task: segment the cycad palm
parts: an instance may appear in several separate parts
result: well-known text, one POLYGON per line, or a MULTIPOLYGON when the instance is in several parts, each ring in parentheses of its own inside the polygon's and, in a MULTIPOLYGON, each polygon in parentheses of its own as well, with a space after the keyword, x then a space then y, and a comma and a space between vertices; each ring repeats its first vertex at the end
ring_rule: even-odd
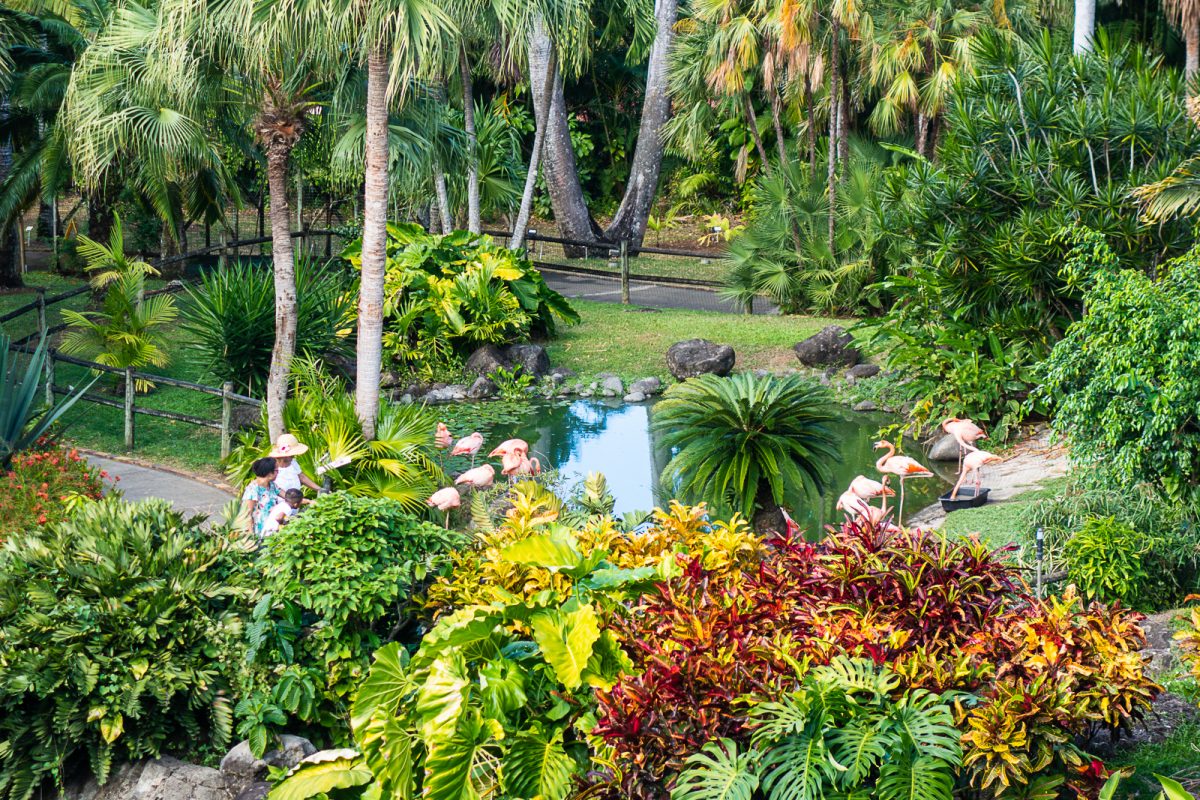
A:
POLYGON ((675 451, 662 476, 664 485, 687 501, 707 501, 755 518, 756 528, 780 527, 779 504, 826 490, 830 479, 828 466, 837 456, 836 442, 830 425, 834 419, 827 395, 798 376, 759 378, 744 372, 727 379, 707 374, 672 387, 655 409, 653 424, 662 445, 675 451))

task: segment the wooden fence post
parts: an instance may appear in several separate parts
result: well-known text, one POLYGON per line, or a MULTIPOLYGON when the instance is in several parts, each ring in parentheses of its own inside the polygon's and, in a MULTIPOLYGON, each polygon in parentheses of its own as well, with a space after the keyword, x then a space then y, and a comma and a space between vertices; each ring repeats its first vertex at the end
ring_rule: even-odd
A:
POLYGON ((125 367, 124 434, 126 451, 131 453, 134 449, 135 440, 134 429, 134 404, 135 390, 134 371, 132 367, 125 367))
POLYGON ((38 330, 40 338, 45 339, 47 332, 46 306, 45 297, 45 291, 44 287, 37 287, 37 318, 38 330))
POLYGON ((221 431, 221 460, 227 459, 231 451, 232 423, 232 402, 233 385, 232 381, 225 381, 222 387, 222 408, 221 431))
POLYGON ((621 293, 621 302, 626 305, 630 304, 630 266, 628 250, 628 243, 625 239, 620 241, 620 271, 621 293))

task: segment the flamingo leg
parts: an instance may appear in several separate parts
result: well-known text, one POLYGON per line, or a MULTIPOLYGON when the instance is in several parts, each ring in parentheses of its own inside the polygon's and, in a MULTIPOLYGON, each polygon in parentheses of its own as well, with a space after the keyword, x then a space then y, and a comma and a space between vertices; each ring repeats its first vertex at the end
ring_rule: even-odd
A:
POLYGON ((448 531, 448 522, 450 513, 448 508, 445 513, 445 522, 444 526, 448 531))
POLYGON ((966 476, 967 475, 960 470, 960 475, 957 481, 952 490, 950 498, 952 501, 957 499, 957 494, 966 476))
MULTIPOLYGON (((886 494, 881 495, 882 511, 886 512, 887 508, 887 498, 886 494)), ((886 490, 887 484, 888 476, 885 474, 881 483, 886 490)))
POLYGON ((897 524, 902 526, 905 489, 905 480, 902 476, 899 480, 900 486, 900 497, 899 512, 897 520, 897 524))

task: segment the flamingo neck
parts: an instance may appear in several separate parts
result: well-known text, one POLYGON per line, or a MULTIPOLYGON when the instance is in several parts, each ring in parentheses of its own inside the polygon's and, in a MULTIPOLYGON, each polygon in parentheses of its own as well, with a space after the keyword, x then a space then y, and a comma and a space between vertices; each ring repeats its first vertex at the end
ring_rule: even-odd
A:
POLYGON ((887 453, 882 456, 877 460, 876 465, 877 470, 883 471, 885 463, 892 457, 895 455, 895 446, 890 443, 885 443, 885 447, 887 448, 887 453))

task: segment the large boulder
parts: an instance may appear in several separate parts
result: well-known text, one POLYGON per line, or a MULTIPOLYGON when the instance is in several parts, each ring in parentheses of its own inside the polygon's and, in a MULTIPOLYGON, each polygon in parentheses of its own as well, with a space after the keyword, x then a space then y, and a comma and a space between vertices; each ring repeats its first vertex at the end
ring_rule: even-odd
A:
POLYGON ((959 457, 959 445, 952 435, 946 434, 936 439, 929 448, 927 456, 930 460, 948 462, 956 462, 959 457))
POLYGON ((316 748, 305 738, 287 734, 280 735, 276 747, 264 753, 261 758, 253 756, 248 740, 243 740, 232 748, 220 761, 220 771, 226 778, 228 785, 237 791, 265 778, 269 767, 292 768, 306 757, 316 752, 316 748))
POLYGON ((551 365, 548 355, 542 346, 534 344, 514 344, 507 346, 504 350, 504 355, 510 367, 519 365, 522 369, 522 373, 539 379, 551 371, 551 365))
POLYGON ((625 392, 624 387, 620 378, 614 375, 608 375, 603 378, 600 383, 600 391, 604 396, 609 397, 621 396, 625 392))
POLYGON ((880 373, 881 369, 878 365, 867 363, 860 363, 850 368, 846 371, 845 376, 848 380, 852 379, 856 380, 874 377, 880 373))
POLYGON ((489 375, 501 367, 508 368, 509 363, 502 348, 495 345, 484 345, 473 352, 468 358, 465 365, 467 370, 481 376, 489 375))
POLYGON ((793 348, 799 361, 807 367, 831 366, 853 366, 861 360, 861 354, 853 345, 853 337, 840 326, 833 325, 825 328, 816 334, 796 344, 793 348))
POLYGON ((662 387, 662 383, 660 379, 656 377, 648 377, 632 382, 628 388, 630 393, 639 393, 648 397, 656 394, 660 392, 662 387))
POLYGON ((467 390, 466 395, 467 399, 477 400, 486 399, 494 396, 497 392, 497 385, 490 378, 483 376, 479 376, 471 385, 467 390))
POLYGON ((705 374, 714 374, 726 377, 733 369, 736 359, 736 355, 732 347, 697 338, 676 343, 670 346, 666 355, 668 369, 677 380, 683 380, 705 374))
POLYGON ((99 786, 93 777, 80 787, 68 788, 63 796, 64 800, 231 800, 235 793, 230 791, 225 774, 216 769, 183 762, 169 756, 127 763, 116 769, 103 786, 99 786))

